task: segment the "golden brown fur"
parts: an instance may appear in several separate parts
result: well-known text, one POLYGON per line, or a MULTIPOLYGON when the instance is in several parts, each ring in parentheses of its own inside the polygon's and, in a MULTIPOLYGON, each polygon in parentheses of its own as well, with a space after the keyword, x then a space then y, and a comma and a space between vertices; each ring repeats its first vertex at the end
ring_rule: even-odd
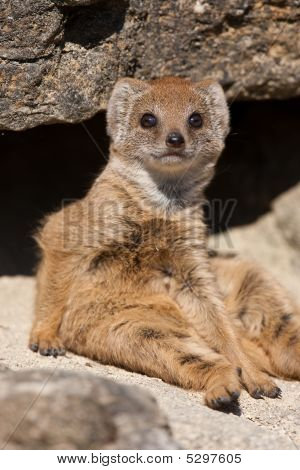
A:
POLYGON ((31 349, 45 355, 64 354, 65 349, 100 361, 159 378, 182 387, 205 391, 205 400, 210 407, 218 408, 236 400, 243 385, 254 398, 263 395, 275 397, 281 394, 269 375, 300 379, 300 313, 280 286, 258 266, 239 257, 210 256, 206 244, 206 230, 202 216, 203 191, 213 175, 214 166, 222 150, 228 130, 228 112, 221 86, 207 80, 196 84, 178 78, 166 78, 149 82, 127 79, 120 80, 115 88, 108 106, 108 131, 112 139, 110 161, 85 198, 48 217, 37 238, 43 256, 39 269, 35 319, 30 340, 31 349), (181 132, 185 144, 179 149, 166 144, 166 136, 172 131, 181 132), (156 126, 145 129, 140 126, 141 115, 151 112, 158 117, 156 126), (196 110, 202 114, 203 126, 196 130, 187 124, 187 118, 196 110))

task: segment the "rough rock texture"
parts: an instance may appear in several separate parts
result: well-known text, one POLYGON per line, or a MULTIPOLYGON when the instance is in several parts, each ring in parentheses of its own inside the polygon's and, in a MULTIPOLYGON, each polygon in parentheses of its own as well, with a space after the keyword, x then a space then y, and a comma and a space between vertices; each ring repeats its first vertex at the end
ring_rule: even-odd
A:
MULTIPOLYGON (((87 371, 99 377, 106 377, 123 384, 136 384, 150 392, 157 400, 162 410, 167 417, 175 439, 182 447, 189 449, 295 449, 300 447, 300 416, 299 403, 300 383, 278 381, 283 391, 283 399, 274 401, 270 399, 254 400, 244 392, 241 397, 241 416, 227 415, 203 406, 201 393, 189 392, 167 384, 156 378, 151 378, 94 362, 86 358, 70 354, 56 359, 43 357, 33 353, 27 348, 28 332, 30 327, 35 287, 34 278, 18 277, 1 277, 0 284, 0 364, 14 370, 40 368, 47 369, 47 376, 50 377, 43 390, 42 394, 45 398, 54 392, 61 385, 54 379, 60 370, 87 371), (55 369, 55 375, 51 376, 53 369, 55 369)), ((166 436, 161 426, 161 419, 157 414, 148 421, 154 423, 161 436, 166 436)), ((148 398, 139 398, 144 402, 156 413, 156 409, 148 398)), ((29 417, 33 417, 39 408, 33 403, 29 417)), ((146 423, 135 424, 140 426, 139 433, 143 435, 146 423)), ((60 406, 61 395, 52 401, 56 406, 60 406)), ((17 387, 10 387, 11 393, 18 393, 17 387)), ((26 390, 33 389, 36 385, 26 385, 26 390)), ((0 429, 3 422, 0 405, 0 429)), ((0 376, 2 389, 2 377, 7 375, 3 371, 0 376)), ((161 441, 161 448, 167 444, 161 441)), ((92 421, 91 426, 98 426, 92 421)), ((28 396, 27 404, 31 401, 28 396)), ((39 429, 45 424, 41 423, 39 429)))
POLYGON ((222 82, 230 99, 283 98, 300 95, 300 57, 299 34, 300 0, 233 0, 222 2, 211 0, 144 0, 2 0, 0 7, 0 129, 20 130, 46 123, 61 122, 78 122, 88 118, 105 107, 112 85, 117 78, 125 75, 148 78, 169 74, 178 74, 198 79, 204 76, 214 76, 222 82))
POLYGON ((170 449, 179 449, 178 445, 171 437, 167 423, 150 395, 136 387, 127 387, 86 373, 84 374, 60 371, 56 368, 48 370, 30 370, 19 372, 6 372, 1 375, 0 406, 0 447, 7 449, 170 449))

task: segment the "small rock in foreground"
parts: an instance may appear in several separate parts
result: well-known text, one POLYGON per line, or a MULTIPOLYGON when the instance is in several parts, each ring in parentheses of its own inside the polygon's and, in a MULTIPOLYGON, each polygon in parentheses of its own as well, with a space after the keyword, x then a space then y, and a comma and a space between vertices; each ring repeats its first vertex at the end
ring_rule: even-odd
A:
POLYGON ((18 372, 2 372, 1 377, 0 404, 0 447, 7 449, 175 449, 180 448, 172 438, 166 420, 161 413, 154 399, 149 394, 134 387, 121 385, 84 373, 65 372, 55 370, 29 370, 18 372))

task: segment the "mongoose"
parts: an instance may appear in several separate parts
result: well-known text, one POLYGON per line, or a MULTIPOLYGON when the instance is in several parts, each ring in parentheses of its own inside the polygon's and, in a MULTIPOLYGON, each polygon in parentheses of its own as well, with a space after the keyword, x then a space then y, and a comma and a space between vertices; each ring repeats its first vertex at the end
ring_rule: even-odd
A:
POLYGON ((60 356, 68 350, 108 364, 162 379, 169 383, 192 389, 205 391, 205 403, 212 408, 220 408, 237 402, 242 386, 254 397, 279 397, 281 392, 270 376, 300 379, 300 312, 284 290, 263 270, 251 262, 238 256, 231 258, 210 255, 207 245, 206 229, 202 212, 204 190, 214 175, 214 168, 229 130, 229 112, 221 85, 207 79, 197 83, 179 78, 168 77, 147 81, 125 78, 116 83, 108 105, 107 126, 111 141, 109 162, 84 199, 73 203, 48 217, 36 237, 42 254, 38 273, 36 311, 29 347, 43 355, 60 356))

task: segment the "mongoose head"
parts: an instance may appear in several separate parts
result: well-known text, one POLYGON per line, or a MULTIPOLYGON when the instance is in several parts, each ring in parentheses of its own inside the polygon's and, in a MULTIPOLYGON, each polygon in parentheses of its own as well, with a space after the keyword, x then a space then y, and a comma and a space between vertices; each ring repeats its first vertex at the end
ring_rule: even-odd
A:
POLYGON ((169 77, 165 78, 146 81, 129 78, 120 79, 115 85, 108 106, 107 118, 108 124, 108 132, 112 141, 112 158, 122 159, 126 164, 145 168, 150 174, 166 178, 189 174, 203 174, 204 179, 209 181, 213 172, 213 168, 224 146, 224 141, 229 129, 229 115, 225 97, 221 85, 208 79, 195 83, 181 78, 169 77))

